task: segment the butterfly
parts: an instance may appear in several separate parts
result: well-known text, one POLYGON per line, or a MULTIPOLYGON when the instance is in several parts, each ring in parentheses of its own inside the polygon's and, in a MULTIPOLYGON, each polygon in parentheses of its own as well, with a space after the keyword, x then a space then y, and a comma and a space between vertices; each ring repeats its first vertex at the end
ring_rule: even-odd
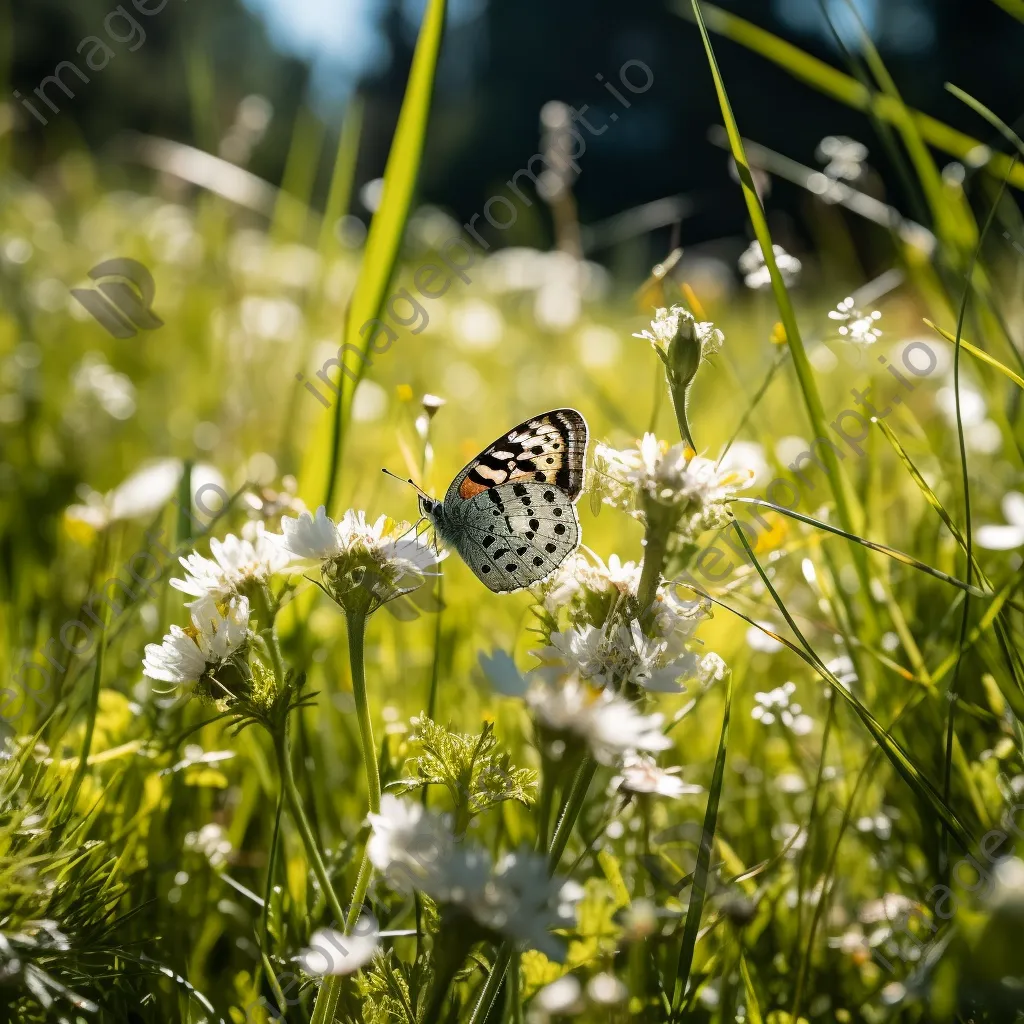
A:
POLYGON ((575 506, 583 487, 588 428, 583 416, 574 409, 556 409, 527 419, 494 441, 460 471, 448 488, 442 502, 421 492, 418 501, 420 513, 432 524, 440 541, 455 549, 478 578, 494 593, 509 593, 536 584, 552 574, 579 545, 581 532, 575 506))

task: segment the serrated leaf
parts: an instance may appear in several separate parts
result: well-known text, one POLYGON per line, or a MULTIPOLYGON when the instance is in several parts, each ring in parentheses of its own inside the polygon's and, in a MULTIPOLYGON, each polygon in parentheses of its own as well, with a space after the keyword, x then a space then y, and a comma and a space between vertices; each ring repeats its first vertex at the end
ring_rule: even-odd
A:
POLYGON ((509 752, 499 751, 492 723, 485 723, 478 736, 456 732, 421 715, 413 738, 422 751, 408 760, 407 767, 414 774, 392 786, 402 793, 430 784, 442 785, 447 789, 456 808, 456 834, 464 832, 472 818, 489 808, 506 801, 514 800, 528 806, 532 798, 532 790, 536 783, 535 771, 512 766, 509 752))

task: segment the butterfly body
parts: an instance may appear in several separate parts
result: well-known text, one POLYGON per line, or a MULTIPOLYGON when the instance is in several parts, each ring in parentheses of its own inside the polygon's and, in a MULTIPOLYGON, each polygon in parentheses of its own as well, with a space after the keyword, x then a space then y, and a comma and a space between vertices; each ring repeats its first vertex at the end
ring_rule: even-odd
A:
POLYGON ((532 585, 551 575, 580 542, 580 529, 575 506, 582 489, 588 426, 576 410, 558 409, 532 417, 497 439, 457 474, 442 501, 420 497, 420 512, 432 523, 442 543, 455 549, 483 583, 494 592, 506 593, 532 585))

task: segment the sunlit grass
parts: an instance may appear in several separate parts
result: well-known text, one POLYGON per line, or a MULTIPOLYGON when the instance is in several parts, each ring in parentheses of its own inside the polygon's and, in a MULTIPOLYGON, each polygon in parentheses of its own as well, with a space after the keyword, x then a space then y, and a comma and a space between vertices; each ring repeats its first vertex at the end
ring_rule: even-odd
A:
MULTIPOLYGON (((732 266, 689 256, 643 289, 563 254, 499 249, 423 304, 423 331, 400 330, 338 403, 316 371, 430 261, 460 227, 437 210, 411 210, 443 10, 430 5, 383 196, 365 251, 344 247, 330 225, 348 207, 361 112, 351 109, 338 149, 326 219, 301 209, 311 190, 303 158, 321 145, 312 118, 297 125, 283 200, 268 224, 208 193, 176 193, 140 177, 137 193, 107 188, 104 165, 73 153, 31 181, 8 169, 0 181, 0 641, 6 745, 0 769, 0 1011, 12 1020, 267 1021, 285 1005, 288 1020, 522 1021, 556 1013, 559 977, 572 973, 581 991, 558 1010, 586 1020, 1009 1020, 1020 999, 1021 862, 992 863, 1012 851, 1024 787, 1021 562, 1020 298, 1012 286, 1017 255, 996 228, 1010 217, 997 185, 1020 169, 994 159, 984 188, 926 171, 927 145, 967 145, 902 102, 874 53, 875 114, 901 130, 932 207, 935 251, 894 233, 876 239, 904 280, 879 300, 881 338, 867 346, 840 335, 828 311, 867 282, 851 274, 834 293, 820 284, 831 251, 801 253, 803 277, 788 284, 769 255, 770 298, 744 289, 732 266), (744 497, 785 506, 772 481, 789 480, 791 515, 751 500, 731 503, 736 522, 660 549, 653 528, 585 494, 578 505, 584 544, 605 561, 663 558, 663 576, 699 587, 715 608, 690 645, 723 658, 729 676, 680 694, 630 692, 672 739, 658 761, 704 792, 631 800, 607 795, 617 769, 582 747, 561 763, 516 688, 553 628, 529 592, 493 596, 454 553, 443 564, 442 601, 392 602, 361 623, 323 592, 316 567, 251 593, 262 669, 245 700, 176 699, 142 674, 143 649, 189 618, 168 579, 184 575, 174 559, 261 518, 274 531, 304 503, 416 521, 415 492, 379 472, 384 465, 439 497, 464 462, 523 418, 566 405, 582 411, 595 442, 626 450, 649 429, 672 446, 687 422, 700 455, 758 471, 744 497), (481 932, 427 888, 414 897, 365 858, 375 763, 383 790, 454 815, 467 845, 501 856, 535 846, 550 870, 582 885, 574 922, 559 931, 564 961, 481 932), (153 274, 162 329, 115 341, 66 292, 113 254, 140 260, 153 274), (680 416, 652 345, 631 335, 649 326, 651 303, 688 306, 725 332, 725 348, 699 368, 680 416), (364 898, 384 932, 382 958, 326 984, 294 962, 318 928, 353 926, 364 898), (458 795, 496 793, 492 762, 482 776, 466 751, 491 749, 519 782, 477 814, 458 795), (425 768, 416 731, 429 706, 434 721, 463 735, 425 768), (192 475, 234 497, 228 508, 181 509, 192 475), (82 602, 116 575, 133 596, 103 605, 92 622, 82 602), (129 479, 152 460, 167 460, 160 485, 129 479), (799 463, 814 436, 830 439, 825 460, 799 463), (328 409, 295 378, 300 373, 332 400, 328 409), (911 370, 908 346, 931 367, 911 370)), ((709 27, 782 61, 781 43, 709 7, 709 27)), ((860 107, 862 85, 803 57, 791 70, 860 107)), ((847 250, 843 214, 820 201, 808 211, 818 235, 847 250)), ((735 193, 767 251, 772 241, 751 176, 735 193)), ((744 165, 743 141, 716 76, 732 153, 744 165)))

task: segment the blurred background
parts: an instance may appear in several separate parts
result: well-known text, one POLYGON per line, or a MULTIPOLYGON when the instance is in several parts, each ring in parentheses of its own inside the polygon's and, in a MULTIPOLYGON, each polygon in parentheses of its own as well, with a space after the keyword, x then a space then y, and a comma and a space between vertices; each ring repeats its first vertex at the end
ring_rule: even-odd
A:
MULTIPOLYGON (((434 495, 499 432, 541 410, 572 404, 587 417, 593 439, 626 449, 647 431, 679 438, 662 364, 642 339, 654 308, 682 302, 727 338, 686 397, 696 449, 754 473, 753 496, 809 450, 808 392, 788 361, 798 324, 825 419, 852 414, 851 385, 899 409, 841 466, 863 518, 856 532, 916 557, 939 576, 873 554, 871 588, 861 586, 848 542, 773 513, 756 549, 819 656, 898 739, 918 771, 979 836, 1024 792, 1021 568, 1024 551, 1022 169, 988 119, 944 88, 951 81, 1013 125, 1024 110, 1024 0, 727 0, 702 6, 796 313, 784 328, 721 134, 722 114, 689 0, 451 0, 431 105, 407 120, 426 132, 421 165, 407 147, 381 188, 424 7, 416 0, 0 0, 0 332, 0 691, 31 657, 42 668, 96 584, 149 551, 149 527, 182 551, 197 547, 218 500, 184 514, 202 480, 240 498, 212 528, 218 538, 323 504, 414 520, 415 494, 379 468, 411 476, 434 495), (575 169, 553 159, 505 232, 486 226, 470 277, 429 302, 350 388, 337 421, 329 373, 353 303, 352 331, 432 261, 535 154, 561 151, 571 105, 596 126, 575 169), (151 320, 118 334, 69 289, 100 293, 89 273, 113 258, 136 261, 156 287, 151 320), (1007 600, 998 647, 987 611, 964 646, 959 598, 941 576, 968 573, 959 543, 978 535, 970 561, 1007 600), (906 399, 891 373, 911 345, 934 365, 906 399), (622 100, 611 92, 627 62, 650 69, 652 87, 622 100), (961 316, 965 341, 954 389, 953 333, 961 316), (949 687, 968 704, 947 733, 949 687), (377 209, 385 243, 365 245, 377 209), (963 318, 965 280, 975 287, 963 318)), ((716 593, 728 602, 699 637, 733 669, 737 695, 718 831, 732 846, 717 931, 708 930, 705 1021, 732 1019, 728 972, 746 916, 739 864, 765 867, 747 949, 765 1009, 793 1006, 793 977, 807 977, 814 1019, 881 1024, 932 991, 909 952, 891 975, 873 961, 893 900, 922 908, 950 865, 938 818, 815 672, 760 629, 789 629, 752 567, 741 563, 716 593), (795 694, 800 735, 764 709, 795 694), (812 913, 811 892, 829 892, 830 914, 812 913)), ((99 757, 79 795, 82 831, 34 829, 32 843, 62 859, 61 843, 98 841, 55 898, 45 874, 0 860, 0 929, 57 919, 85 950, 107 951, 108 891, 135 915, 124 935, 228 1010, 260 995, 254 892, 266 884, 275 786, 255 729, 230 738, 213 724, 194 741, 227 765, 209 772, 178 750, 206 712, 195 703, 169 708, 141 667, 143 648, 188 619, 178 593, 160 582, 120 613, 97 673, 80 653, 41 687, 16 694, 1 732, 29 734, 46 720, 39 764, 60 791, 83 744, 99 757), (229 901, 224 870, 251 892, 229 901)), ((456 557, 444 563, 444 611, 407 622, 378 614, 366 647, 386 769, 394 779, 410 749, 410 723, 438 690, 438 716, 474 733, 486 715, 520 764, 535 758, 524 710, 486 679, 477 656, 499 648, 532 667, 529 595, 492 596, 456 557)), ((337 852, 366 814, 343 616, 307 582, 277 620, 287 660, 318 691, 317 707, 295 717, 314 817, 337 852)), ((941 996, 912 1019, 980 1019, 969 1000, 1019 1002, 1020 887, 1011 918, 961 915, 942 939, 941 996)), ((685 779, 709 789, 724 699, 721 686, 700 697, 659 695, 685 779)), ((57 972, 66 984, 126 1009, 108 1019, 164 1024, 163 1001, 143 1006, 140 993, 171 985, 80 967, 72 954, 57 972)), ((641 524, 585 498, 579 505, 585 543, 607 560, 641 558, 641 524)), ((317 918, 298 843, 292 843, 275 956, 292 957, 317 918)), ((592 913, 578 963, 630 943, 609 914, 592 913)), ((832 513, 824 477, 813 476, 800 511, 821 522, 832 513)), ((28 770, 6 790, 30 810, 39 780, 28 770)), ((529 824, 524 811, 500 819, 511 845, 529 824)), ((0 851, 19 819, 0 808, 0 851)))
MULTIPOLYGON (((727 157, 708 140, 708 127, 721 121, 698 35, 686 18, 689 3, 604 0, 504 4, 478 0, 458 0, 451 5, 419 185, 419 198, 467 220, 539 146, 541 109, 551 99, 588 108, 596 125, 618 106, 594 76, 613 75, 626 60, 643 60, 655 74, 655 85, 614 129, 590 140, 574 190, 582 225, 600 225, 614 215, 666 197, 684 196, 681 241, 690 245, 744 230, 745 212, 723 170, 727 157)), ((141 16, 126 4, 146 35, 145 43, 132 42, 132 29, 117 18, 113 33, 130 41, 109 44, 115 55, 87 84, 73 80, 74 99, 63 99, 45 127, 12 97, 9 101, 20 164, 27 168, 79 145, 115 151, 123 132, 133 130, 188 143, 240 163, 271 183, 280 183, 296 110, 307 105, 321 121, 324 136, 309 157, 313 203, 323 208, 344 107, 358 94, 365 103, 355 189, 381 176, 406 81, 423 0, 168 0, 157 16, 141 16)), ((935 0, 727 0, 722 6, 837 66, 861 60, 854 6, 910 105, 962 130, 978 134, 972 113, 942 88, 951 80, 994 110, 1020 90, 1022 27, 994 3, 935 0)), ((746 49, 723 40, 717 53, 741 123, 751 139, 817 169, 828 161, 815 151, 824 136, 842 135, 865 141, 874 134, 868 116, 837 104, 746 49)), ((102 32, 111 0, 34 0, 12 5, 6 57, 11 85, 25 97, 63 60, 74 59, 81 40, 102 32)), ((589 256, 638 272, 668 249, 672 225, 649 226, 673 215, 663 208, 634 225, 607 225, 585 241, 589 256)), ((771 205, 782 243, 800 249, 803 190, 777 181, 771 205)), ((547 248, 553 231, 546 217, 523 215, 502 241, 547 248)), ((896 206, 913 212, 898 169, 876 143, 870 159, 896 206)), ((113 162, 106 172, 131 183, 139 169, 113 162)), ((351 214, 367 222, 373 193, 352 204, 351 214)))

